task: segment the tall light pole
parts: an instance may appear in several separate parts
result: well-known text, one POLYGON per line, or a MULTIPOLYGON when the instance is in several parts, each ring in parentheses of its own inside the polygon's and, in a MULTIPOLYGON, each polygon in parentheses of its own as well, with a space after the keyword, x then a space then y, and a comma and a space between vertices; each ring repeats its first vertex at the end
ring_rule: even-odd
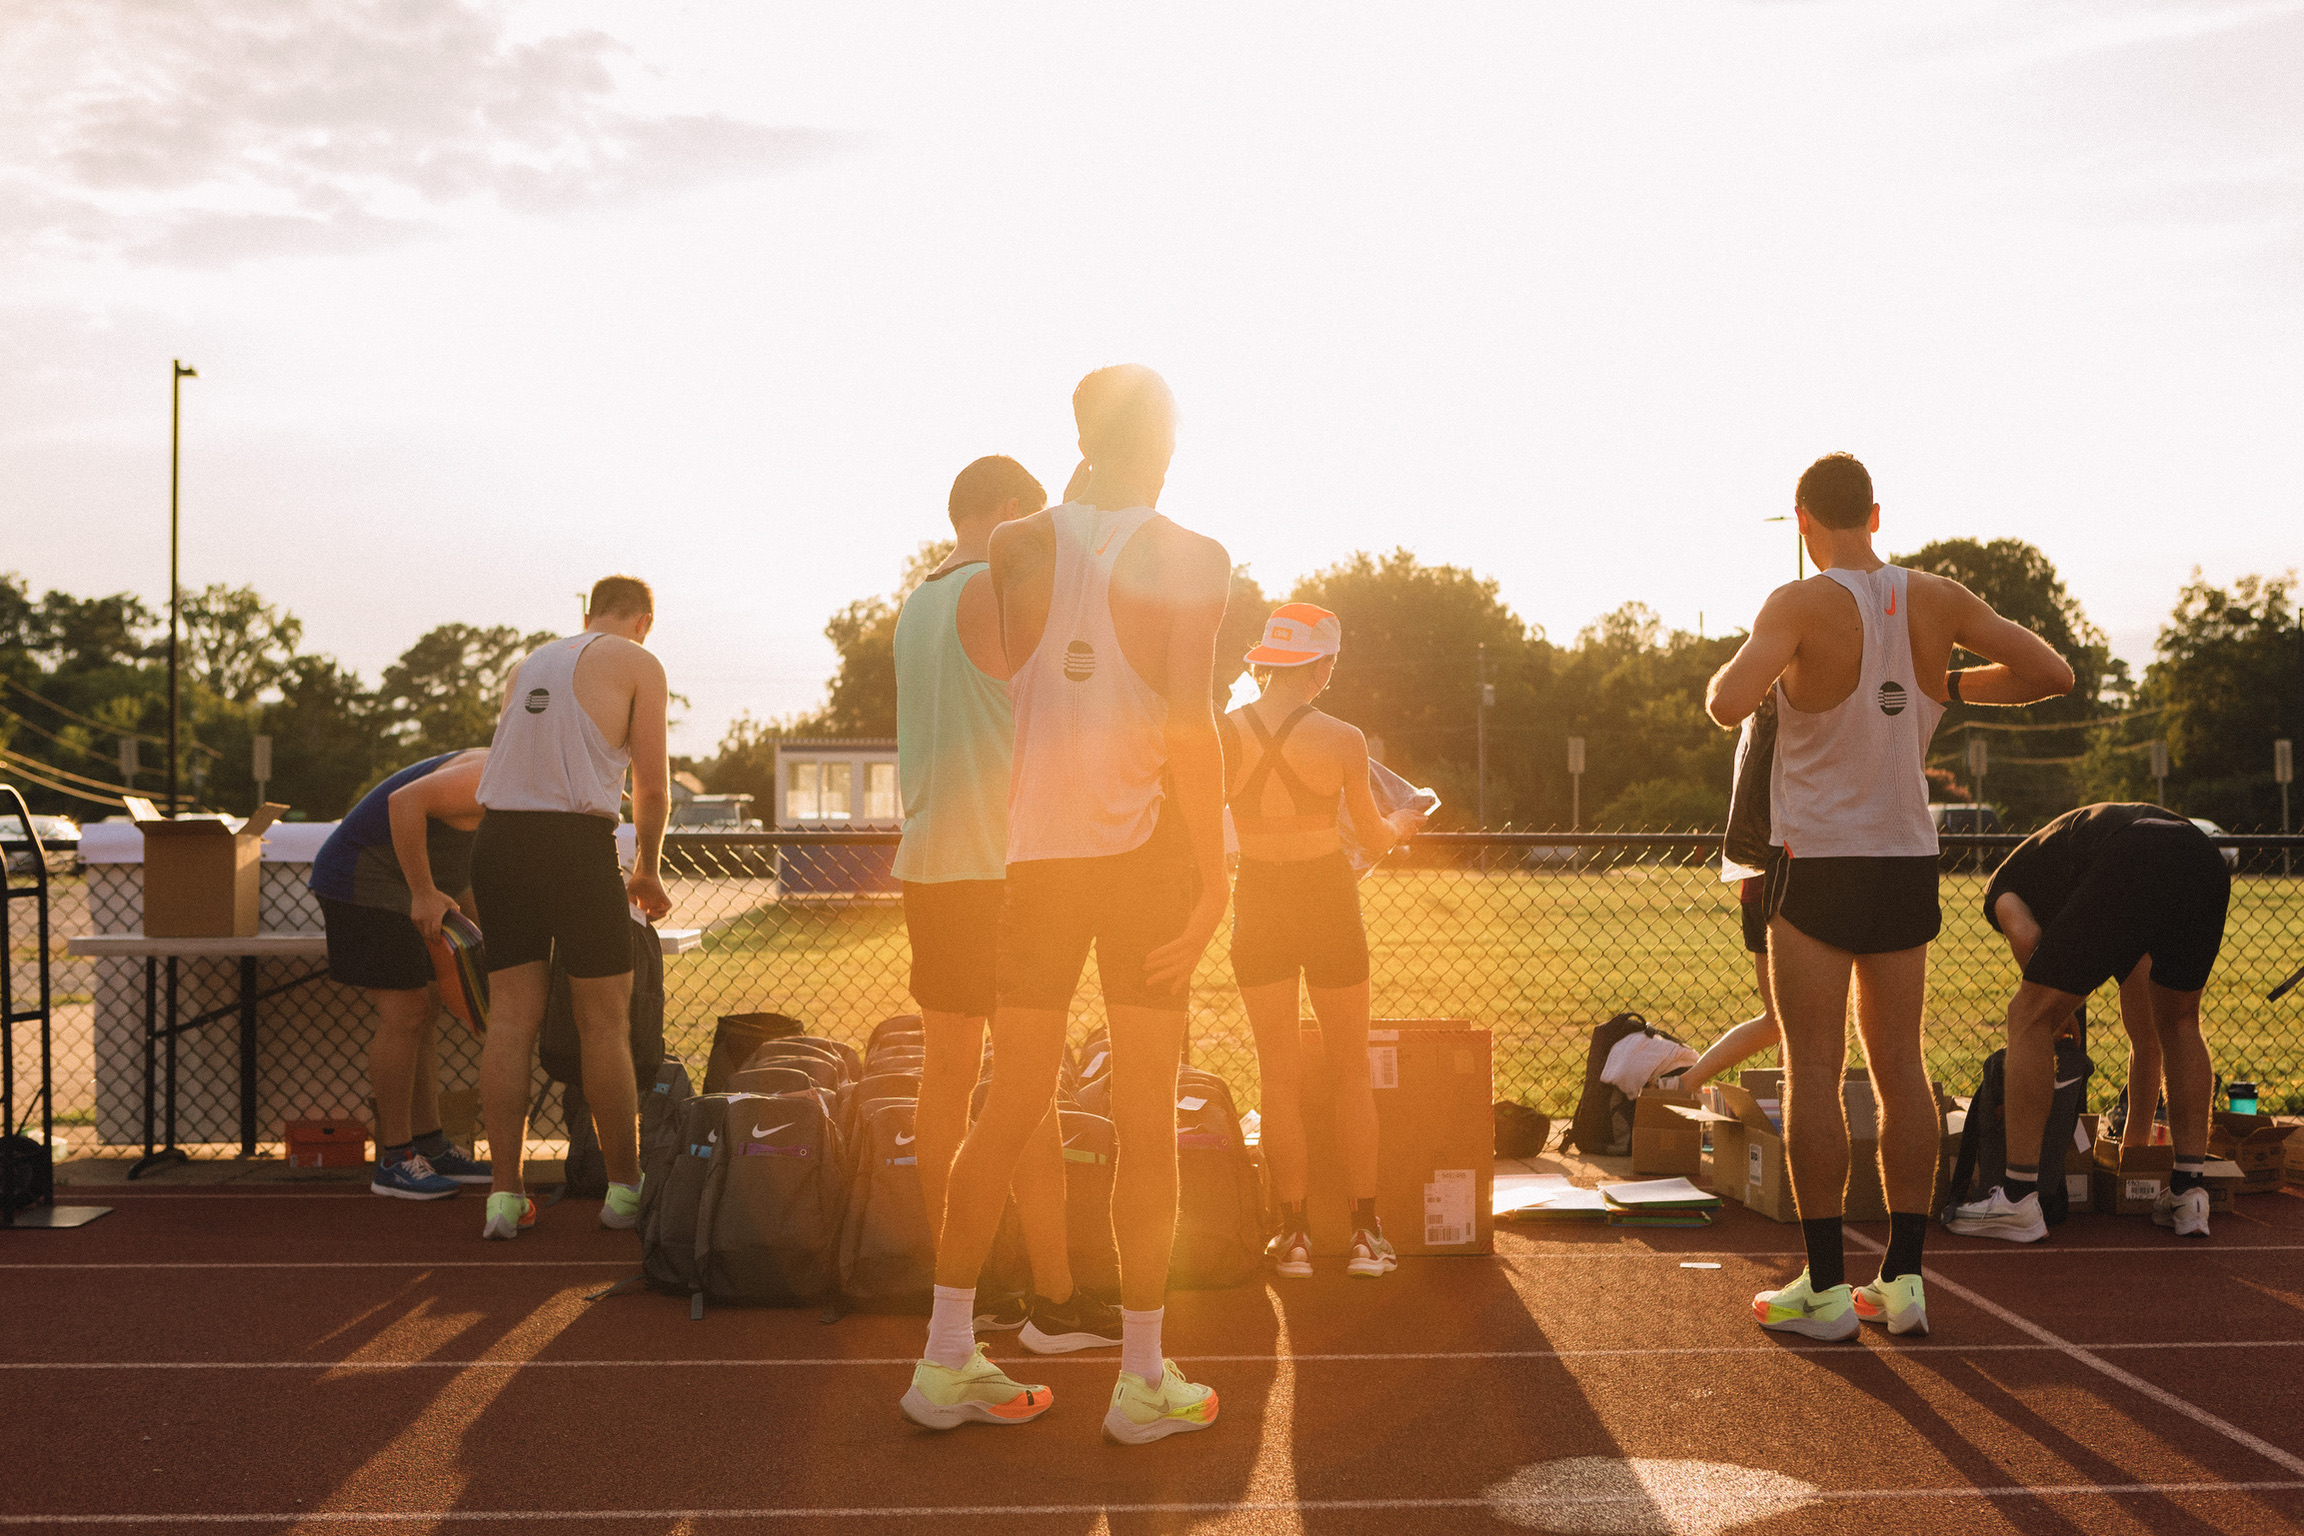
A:
MULTIPOLYGON (((1795 532, 1796 554, 1796 569, 1797 579, 1805 580, 1805 545, 1796 525, 1795 532)), ((1797 521, 1797 514, 1767 518, 1763 520, 1771 522, 1797 521)))
POLYGON ((1479 825, 1484 831, 1487 826, 1485 770, 1485 726, 1487 710, 1494 703, 1494 691, 1486 676, 1485 643, 1477 646, 1478 692, 1476 706, 1476 814, 1479 825))
POLYGON ((197 377, 196 370, 173 359, 171 394, 171 451, 169 569, 170 582, 168 663, 169 677, 167 792, 169 816, 178 813, 180 689, 179 642, 180 613, 179 538, 180 431, 180 384, 185 377, 197 377))

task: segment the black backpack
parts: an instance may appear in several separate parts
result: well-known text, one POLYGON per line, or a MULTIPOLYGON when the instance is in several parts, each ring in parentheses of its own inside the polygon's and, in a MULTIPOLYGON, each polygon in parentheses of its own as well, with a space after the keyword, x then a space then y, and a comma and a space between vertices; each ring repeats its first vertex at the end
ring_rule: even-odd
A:
POLYGON ((654 1289, 702 1297, 702 1221, 706 1192, 723 1160, 723 1131, 731 1099, 728 1095, 710 1094, 691 1096, 680 1108, 672 1141, 659 1154, 665 1159, 661 1172, 650 1166, 643 1190, 641 1225, 643 1279, 654 1289))
POLYGON ((1249 1283, 1261 1273, 1265 1235, 1260 1180, 1241 1138, 1229 1085, 1207 1073, 1185 1068, 1179 1072, 1177 1116, 1178 1214, 1169 1283, 1175 1289, 1214 1289, 1249 1283))
MULTIPOLYGON (((576 1024, 567 976, 556 954, 549 971, 547 1005, 538 1036, 538 1056, 547 1076, 562 1083, 562 1109, 569 1145, 564 1170, 563 1192, 566 1196, 600 1198, 608 1192, 606 1166, 582 1083, 581 1037, 576 1024)), ((636 1084, 648 1084, 664 1058, 663 1032, 665 1001, 661 944, 654 927, 637 921, 630 924, 633 971, 629 1012, 630 1046, 636 1084)))
POLYGON ((858 1137, 840 1243, 839 1288, 848 1305, 859 1311, 928 1312, 934 1281, 934 1235, 928 1229, 913 1138, 915 1104, 906 1100, 880 1099, 866 1111, 858 1137))
POLYGON ((707 1185, 700 1227, 704 1233, 703 1292, 709 1300, 772 1306, 810 1305, 832 1300, 837 1290, 841 1225, 847 1197, 847 1170, 832 1110, 822 1093, 730 1097, 718 1175, 707 1185))
POLYGON ((778 1068, 806 1074, 817 1087, 837 1092, 844 1080, 844 1068, 837 1058, 802 1040, 769 1042, 756 1052, 736 1071, 728 1075, 720 1091, 732 1091, 736 1077, 744 1072, 778 1068))
POLYGON ((1078 1110, 1062 1110, 1059 1119, 1064 1144, 1068 1253, 1075 1286, 1108 1303, 1117 1302, 1120 1286, 1119 1258, 1112 1221, 1112 1192, 1117 1146, 1116 1127, 1104 1117, 1078 1110))
POLYGON ((639 1147, 644 1178, 642 1194, 645 1201, 656 1178, 659 1162, 668 1169, 670 1157, 677 1152, 680 1116, 694 1092, 685 1061, 668 1055, 657 1069, 652 1083, 643 1088, 640 1096, 639 1147))
POLYGON ((771 1040, 801 1036, 807 1026, 801 1021, 772 1011, 718 1016, 702 1084, 704 1093, 724 1093, 728 1078, 747 1064, 761 1046, 771 1040))
MULTIPOLYGON (((1985 1061, 1981 1082, 1970 1103, 1951 1180, 1949 1201, 1954 1206, 1986 1196, 1991 1188, 2004 1183, 2007 1161, 2005 1114, 2005 1049, 1993 1052, 1985 1061)), ((2038 1194, 2043 1220, 2050 1225, 2061 1224, 2070 1213, 2064 1167, 2067 1154, 2075 1151, 2076 1126, 2093 1068, 2090 1059, 2077 1041, 2067 1038, 2055 1041, 2055 1085, 2040 1151, 2038 1194)))
POLYGON ((1622 1156, 1630 1151, 1632 1100, 1601 1078, 1610 1053, 1627 1036, 1644 1031, 1677 1044, 1678 1038, 1651 1026, 1638 1012, 1621 1012, 1593 1031, 1589 1046, 1584 1082, 1565 1143, 1589 1155, 1622 1156))

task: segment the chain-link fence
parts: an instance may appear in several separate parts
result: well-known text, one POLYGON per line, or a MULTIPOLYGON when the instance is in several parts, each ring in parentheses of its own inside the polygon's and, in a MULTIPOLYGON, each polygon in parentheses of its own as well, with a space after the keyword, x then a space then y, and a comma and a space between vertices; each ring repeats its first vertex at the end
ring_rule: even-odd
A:
MULTIPOLYGON (((1378 1017, 1463 1019, 1494 1031, 1497 1092, 1560 1115, 1573 1108, 1592 1027, 1627 1008, 1699 1046, 1757 1010, 1752 961, 1742 948, 1735 890, 1717 879, 1717 835, 1427 834, 1362 882, 1378 1017)), ((672 833, 664 864, 675 907, 663 926, 704 930, 700 948, 666 960, 667 1048, 700 1061, 719 1014, 776 1009, 823 1033, 858 1041, 878 1019, 911 1010, 908 943, 890 866, 896 836, 873 832, 672 833)), ((2304 990, 2271 1004, 2264 993, 2304 959, 2304 837, 2219 838, 2237 874, 2223 950, 2203 1008, 2211 1051, 2222 1075, 2255 1079, 2269 1109, 2304 1113, 2304 990)), ((56 882, 57 1108, 114 1145, 141 1139, 141 963, 65 959, 65 935, 134 928, 138 869, 120 865, 56 882)), ((1946 836, 1941 880, 1945 927, 1932 951, 1924 1037, 1932 1075, 1958 1091, 1970 1090, 1999 1035, 2016 968, 1980 910, 1985 881, 2014 837, 1946 836)), ((321 980, 265 1004, 261 1066, 268 1140, 283 1113, 365 1115, 368 1015, 358 994, 321 980)), ((1192 1056, 1233 1082, 1245 1108, 1257 1099, 1253 1035, 1229 973, 1229 935, 1220 932, 1200 968, 1193 993, 1192 1056)), ((180 1125, 186 1142, 237 1139, 237 1033, 227 1020, 182 1043, 180 1125)), ((2103 1106, 2126 1080, 2115 989, 2093 999, 2094 1102, 2103 1106)), ((316 927, 297 864, 266 867, 267 928, 316 927)), ((185 1013, 226 1002, 227 973, 186 965, 185 1013)), ((446 1026, 443 1074, 452 1087, 473 1082, 476 1052, 446 1026)), ((1104 1017, 1092 960, 1074 1010, 1075 1039, 1104 1017)), ((266 962, 262 985, 284 980, 309 963, 266 962)), ((556 1134, 556 1113, 548 1103, 536 1135, 556 1134)), ((29 937, 13 937, 15 963, 30 959, 29 937)), ((20 1043, 20 1071, 37 1059, 20 1043)))

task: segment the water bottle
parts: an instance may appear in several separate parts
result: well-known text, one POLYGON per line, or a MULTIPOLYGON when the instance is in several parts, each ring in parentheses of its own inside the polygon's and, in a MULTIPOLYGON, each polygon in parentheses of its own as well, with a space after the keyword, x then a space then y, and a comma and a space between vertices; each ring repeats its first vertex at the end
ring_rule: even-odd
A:
POLYGON ((2256 1116, 2259 1112, 2259 1100, 2257 1087, 2252 1081, 2236 1080, 2228 1085, 2228 1101, 2231 1112, 2237 1115, 2256 1116))

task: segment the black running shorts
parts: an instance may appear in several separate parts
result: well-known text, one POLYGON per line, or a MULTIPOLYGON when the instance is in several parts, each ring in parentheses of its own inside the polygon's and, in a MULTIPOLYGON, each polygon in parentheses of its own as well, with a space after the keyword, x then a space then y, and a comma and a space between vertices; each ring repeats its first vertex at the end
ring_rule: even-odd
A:
POLYGON ((1004 880, 902 883, 903 908, 911 951, 910 991, 922 1010, 983 1018, 991 1016, 997 1004, 997 961, 1004 880))
POLYGON ((2125 978, 2148 953, 2154 983, 2182 993, 2203 990, 2220 948, 2231 890, 2231 873, 2215 843, 2188 822, 2139 821, 2108 838, 2065 903, 2044 928, 2042 938, 2023 974, 2029 982, 2085 997, 2107 981, 2125 978))
POLYGON ((1768 873, 1768 910, 1807 936, 1832 947, 1857 954, 1889 953, 1926 945, 1941 931, 1937 857, 1925 856, 1779 858, 1768 873))
POLYGON ((1147 841, 1129 852, 1105 857, 1024 861, 1008 865, 999 926, 998 991, 1002 1005, 1042 1009, 1068 1009, 1091 947, 1095 950, 1106 1003, 1180 1012, 1187 1007, 1188 982, 1161 991, 1144 980, 1144 963, 1148 953, 1182 935, 1197 897, 1198 879, 1180 819, 1164 815, 1147 841))
POLYGON ((1767 925, 1769 913, 1765 895, 1765 877, 1750 877, 1740 881, 1738 889, 1743 943, 1748 952, 1763 956, 1767 951, 1767 925))
POLYGON ((329 978, 343 985, 380 990, 416 990, 430 985, 435 973, 426 946, 408 914, 318 896, 325 928, 329 978))
POLYGON ((1286 981, 1293 986, 1299 975, 1313 988, 1339 989, 1358 985, 1369 978, 1369 955, 1359 901, 1357 875, 1341 850, 1310 860, 1279 863, 1242 859, 1235 882, 1232 963, 1237 984, 1244 988, 1286 981))
POLYGON ((608 977, 632 971, 629 902, 617 858, 614 821, 584 813, 489 810, 483 818, 472 852, 473 889, 485 937, 488 968, 494 972, 533 962, 549 962, 556 952, 567 975, 577 978, 608 977))

